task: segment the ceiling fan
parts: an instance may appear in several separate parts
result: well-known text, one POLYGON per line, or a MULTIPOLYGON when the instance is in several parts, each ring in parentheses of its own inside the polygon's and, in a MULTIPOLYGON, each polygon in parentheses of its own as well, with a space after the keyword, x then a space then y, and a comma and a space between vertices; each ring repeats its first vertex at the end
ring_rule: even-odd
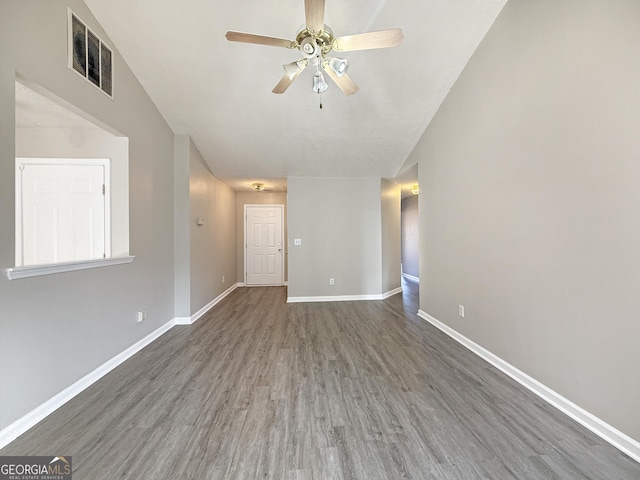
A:
POLYGON ((305 68, 310 65, 317 67, 313 79, 313 88, 316 93, 323 93, 328 87, 320 68, 324 71, 346 95, 354 94, 359 88, 347 74, 347 59, 327 56, 333 51, 351 51, 393 47, 399 45, 403 38, 402 30, 398 28, 339 37, 334 37, 331 29, 324 24, 325 0, 305 0, 305 15, 306 25, 297 35, 294 41, 280 38, 230 31, 225 36, 230 41, 257 44, 295 49, 300 51, 303 58, 283 66, 285 74, 274 88, 272 93, 283 94, 305 68))

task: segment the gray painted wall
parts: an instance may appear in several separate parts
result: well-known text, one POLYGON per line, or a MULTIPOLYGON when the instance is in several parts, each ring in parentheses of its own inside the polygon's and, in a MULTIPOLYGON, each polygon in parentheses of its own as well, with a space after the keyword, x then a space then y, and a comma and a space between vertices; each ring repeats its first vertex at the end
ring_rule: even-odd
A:
POLYGON ((198 149, 187 134, 175 134, 174 174, 175 178, 174 190, 175 240, 175 273, 176 317, 187 318, 192 316, 226 290, 236 283, 236 239, 235 192, 211 173, 198 149), (205 219, 204 225, 198 226, 196 220, 201 217, 205 219))
POLYGON ((114 48, 108 37, 83 3, 77 0, 0 2, 0 268, 14 266, 14 207, 15 117, 14 95, 16 72, 83 110, 129 138, 130 224, 130 251, 137 258, 130 264, 10 281, 4 274, 0 275, 0 428, 5 427, 174 317, 173 248, 173 134, 119 54, 114 51, 115 99, 110 99, 67 67, 67 5, 71 7, 100 36, 114 48), (146 308, 147 320, 139 325, 136 321, 136 311, 146 308))
POLYGON ((418 196, 413 195, 402 200, 401 206, 402 256, 402 269, 403 273, 419 278, 419 241, 418 196))
POLYGON ((236 283, 236 224, 235 191, 213 176, 200 153, 192 141, 190 143, 190 180, 189 187, 190 209, 190 272, 191 295, 190 306, 192 316, 226 290, 236 283), (198 227, 196 219, 201 217, 205 219, 204 225, 198 227))
POLYGON ((245 205, 258 204, 265 204, 284 205, 284 234, 283 243, 285 250, 284 280, 287 281, 288 259, 288 255, 286 246, 287 232, 287 192, 264 192, 236 192, 236 260, 237 264, 236 269, 236 281, 242 283, 245 281, 244 274, 245 273, 244 266, 244 227, 245 223, 244 214, 244 209, 245 205))
POLYGON ((401 186, 390 181, 381 179, 381 237, 382 259, 382 285, 381 289, 382 293, 389 292, 401 286, 401 186))
POLYGON ((633 438, 640 439, 640 385, 636 371, 640 361, 640 221, 640 134, 640 67, 640 3, 636 0, 509 0, 411 155, 419 161, 420 194, 420 308, 633 438), (466 306, 466 319, 457 316, 457 305, 466 306))
POLYGON ((324 178, 288 177, 289 279, 288 297, 359 295, 381 294, 382 263, 381 256, 381 217, 380 178, 324 178), (302 239, 302 245, 294 246, 294 238, 302 239), (335 286, 329 286, 329 277, 335 278, 335 286))
POLYGON ((175 317, 186 318, 191 317, 191 241, 190 234, 191 220, 189 191, 190 175, 190 156, 191 142, 189 134, 176 134, 174 142, 174 190, 173 194, 174 200, 174 271, 175 317))

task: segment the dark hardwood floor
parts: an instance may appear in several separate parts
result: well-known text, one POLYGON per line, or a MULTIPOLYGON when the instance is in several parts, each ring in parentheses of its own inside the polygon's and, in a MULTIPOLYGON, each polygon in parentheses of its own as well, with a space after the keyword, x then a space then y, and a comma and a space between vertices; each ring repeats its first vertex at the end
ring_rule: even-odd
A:
POLYGON ((175 327, 1 451, 0 455, 72 455, 75 480, 128 479, 392 479, 640 479, 640 465, 604 442, 417 317, 417 286, 407 282, 403 293, 383 301, 287 304, 285 288, 239 288, 194 325, 175 327))

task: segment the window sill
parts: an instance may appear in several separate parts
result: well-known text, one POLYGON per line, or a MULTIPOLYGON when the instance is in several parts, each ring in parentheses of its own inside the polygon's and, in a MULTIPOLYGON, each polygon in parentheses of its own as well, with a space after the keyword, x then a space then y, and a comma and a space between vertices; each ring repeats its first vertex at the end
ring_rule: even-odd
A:
POLYGON ((60 273, 102 267, 130 263, 134 261, 135 256, 125 256, 121 257, 115 257, 104 259, 89 260, 83 261, 52 264, 23 266, 10 268, 6 270, 7 276, 10 280, 60 273))

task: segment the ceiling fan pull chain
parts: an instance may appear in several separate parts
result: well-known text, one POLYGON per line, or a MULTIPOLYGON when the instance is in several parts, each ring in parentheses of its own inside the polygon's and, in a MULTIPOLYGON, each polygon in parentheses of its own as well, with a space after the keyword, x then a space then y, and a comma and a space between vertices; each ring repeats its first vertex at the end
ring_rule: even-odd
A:
MULTIPOLYGON (((323 108, 322 103, 322 92, 325 91, 321 88, 318 88, 317 92, 319 96, 320 100, 319 104, 319 108, 322 109, 323 108)), ((321 77, 320 67, 320 63, 319 62, 316 66, 316 76, 321 77)))

